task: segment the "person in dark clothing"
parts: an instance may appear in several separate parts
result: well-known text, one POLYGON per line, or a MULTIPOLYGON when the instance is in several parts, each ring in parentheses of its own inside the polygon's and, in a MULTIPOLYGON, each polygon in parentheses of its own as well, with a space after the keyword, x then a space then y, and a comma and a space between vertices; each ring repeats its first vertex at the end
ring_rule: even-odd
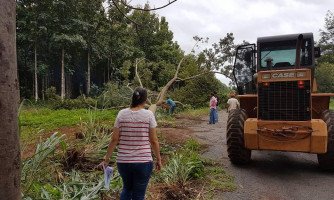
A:
POLYGON ((166 102, 169 106, 169 114, 172 115, 175 109, 176 105, 174 101, 169 97, 168 96, 166 102))

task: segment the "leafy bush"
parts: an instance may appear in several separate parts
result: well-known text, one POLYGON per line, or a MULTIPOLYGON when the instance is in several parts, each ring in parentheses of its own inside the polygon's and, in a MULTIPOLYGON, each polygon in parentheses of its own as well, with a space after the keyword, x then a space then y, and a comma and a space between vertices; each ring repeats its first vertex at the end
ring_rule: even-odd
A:
POLYGON ((89 97, 87 98, 67 99, 62 100, 64 101, 57 100, 59 101, 53 101, 51 105, 51 108, 54 109, 66 109, 70 110, 73 109, 88 108, 92 107, 92 108, 96 107, 97 103, 97 101, 89 97))
POLYGON ((167 164, 163 169, 161 173, 161 177, 164 182, 168 185, 171 185, 176 184, 182 186, 184 186, 187 181, 189 180, 190 176, 189 176, 192 169, 193 168, 192 163, 188 162, 186 162, 186 160, 182 154, 174 154, 170 159, 167 164))
POLYGON ((196 179, 200 178, 204 176, 204 165, 202 160, 200 156, 200 152, 201 146, 196 140, 192 139, 189 139, 185 144, 182 151, 181 151, 185 156, 187 158, 188 162, 191 162, 192 166, 192 170, 190 171, 189 176, 191 178, 196 179))
POLYGON ((188 180, 192 179, 196 179, 200 178, 204 176, 204 165, 200 157, 199 151, 200 145, 194 140, 189 140, 180 151, 172 155, 172 156, 166 165, 162 170, 162 171, 159 175, 158 179, 164 182, 168 185, 173 185, 175 184, 180 186, 184 186, 188 180))
POLYGON ((333 92, 334 90, 334 84, 333 80, 334 72, 334 64, 328 63, 322 63, 316 68, 315 73, 315 75, 319 92, 333 92))
POLYGON ((90 91, 89 96, 94 97, 94 98, 99 96, 103 92, 101 88, 97 85, 96 84, 92 84, 90 91))
MULTIPOLYGON (((83 200, 98 199, 100 195, 99 196, 99 192, 103 189, 103 184, 104 184, 103 180, 100 180, 97 184, 93 182, 85 181, 87 180, 82 179, 79 173, 75 171, 74 171, 69 174, 70 180, 69 180, 65 182, 61 185, 56 188, 60 191, 56 193, 61 195, 59 199, 78 199, 83 200)), ((43 188, 41 197, 44 199, 50 199, 49 197, 51 196, 49 192, 43 188)))
POLYGON ((57 100, 57 101, 61 99, 62 98, 58 95, 57 94, 56 89, 55 87, 51 87, 47 89, 46 88, 45 95, 46 100, 57 100))
MULTIPOLYGON (((84 200, 99 199, 100 195, 100 192, 104 190, 103 186, 104 184, 103 180, 101 180, 97 183, 89 180, 85 180, 78 171, 73 171, 66 176, 70 177, 64 182, 58 185, 44 184, 36 183, 34 188, 35 192, 34 199, 46 199, 50 200, 53 199, 77 199, 84 200)), ((24 195, 23 200, 30 200, 33 198, 24 195)))
POLYGON ((190 151, 188 152, 192 152, 199 153, 200 152, 201 146, 195 139, 189 139, 184 145, 183 149, 187 152, 190 151))
MULTIPOLYGON (((38 144, 34 155, 23 162, 21 181, 22 183, 23 200, 42 199, 79 199, 83 200, 98 199, 100 198, 100 193, 104 191, 103 185, 103 174, 99 171, 92 171, 88 174, 83 172, 76 171, 72 171, 68 173, 62 171, 60 167, 60 159, 59 154, 55 155, 56 147, 61 146, 64 151, 67 149, 67 145, 63 141, 64 135, 60 136, 56 133, 44 141, 38 144)), ((111 182, 111 192, 115 193, 120 191, 122 187, 122 182, 120 176, 117 171, 116 171, 111 182)), ((110 141, 110 136, 108 138, 110 141)), ((104 140, 104 145, 106 140, 104 140)))
POLYGON ((64 135, 59 136, 55 133, 45 141, 38 144, 36 148, 35 154, 31 157, 23 162, 21 179, 22 185, 23 183, 24 192, 29 192, 32 188, 33 184, 40 182, 41 179, 45 179, 53 173, 55 172, 55 167, 58 166, 54 163, 49 164, 52 162, 49 158, 50 155, 54 154, 56 148, 60 143, 63 148, 67 147, 62 140, 64 135))
POLYGON ((97 101, 98 105, 98 107, 103 108, 107 108, 119 106, 126 106, 130 105, 131 101, 132 91, 128 88, 125 86, 120 86, 117 84, 116 84, 109 82, 109 83, 105 85, 105 88, 101 95, 99 96, 97 101))
POLYGON ((208 75, 204 76, 204 75, 191 80, 187 81, 185 85, 186 86, 180 87, 180 88, 173 91, 170 95, 174 100, 182 102, 184 104, 188 104, 195 108, 202 107, 207 107, 210 99, 210 94, 215 91, 217 92, 218 96, 221 101, 222 96, 229 91, 228 87, 215 78, 214 75, 208 75))

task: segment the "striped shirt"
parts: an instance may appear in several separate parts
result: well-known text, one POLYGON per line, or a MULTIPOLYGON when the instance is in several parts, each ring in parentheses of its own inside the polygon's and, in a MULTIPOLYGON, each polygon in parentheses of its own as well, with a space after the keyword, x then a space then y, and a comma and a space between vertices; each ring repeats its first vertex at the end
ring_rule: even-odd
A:
POLYGON ((118 147, 117 160, 118 163, 138 163, 149 162, 153 160, 152 157, 151 148, 149 138, 149 128, 155 128, 157 125, 155 118, 152 112, 148 110, 142 109, 137 111, 133 111, 128 108, 122 110, 119 112, 115 121, 115 127, 120 129, 120 135, 118 147))

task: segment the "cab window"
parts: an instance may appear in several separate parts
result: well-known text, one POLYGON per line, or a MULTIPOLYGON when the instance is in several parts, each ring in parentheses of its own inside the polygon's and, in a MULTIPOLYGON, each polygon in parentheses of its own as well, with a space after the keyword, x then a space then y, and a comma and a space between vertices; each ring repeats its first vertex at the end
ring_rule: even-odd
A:
MULTIPOLYGON (((260 44, 260 64, 261 68, 269 68, 267 69, 276 68, 287 68, 295 66, 296 52, 296 40, 291 41, 287 41, 273 42, 260 44)), ((312 48, 310 40, 303 40, 301 51, 301 66, 308 66, 312 65, 312 51, 311 53, 312 48)))

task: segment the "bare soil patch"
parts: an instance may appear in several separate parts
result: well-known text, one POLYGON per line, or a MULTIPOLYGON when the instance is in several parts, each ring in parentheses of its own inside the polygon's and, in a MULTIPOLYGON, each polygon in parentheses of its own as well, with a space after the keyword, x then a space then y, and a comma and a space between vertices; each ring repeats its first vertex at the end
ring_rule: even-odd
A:
POLYGON ((61 127, 57 129, 50 131, 41 134, 38 140, 32 141, 23 145, 21 143, 22 148, 21 155, 21 159, 25 160, 26 159, 34 155, 37 144, 41 141, 45 141, 46 138, 50 137, 53 133, 57 132, 61 134, 65 134, 65 138, 67 141, 76 139, 76 135, 81 132, 80 127, 78 126, 71 126, 69 127, 61 127))
POLYGON ((164 141, 165 140, 168 144, 175 145, 181 145, 183 144, 192 137, 193 132, 191 129, 185 128, 160 128, 159 130, 164 141))

